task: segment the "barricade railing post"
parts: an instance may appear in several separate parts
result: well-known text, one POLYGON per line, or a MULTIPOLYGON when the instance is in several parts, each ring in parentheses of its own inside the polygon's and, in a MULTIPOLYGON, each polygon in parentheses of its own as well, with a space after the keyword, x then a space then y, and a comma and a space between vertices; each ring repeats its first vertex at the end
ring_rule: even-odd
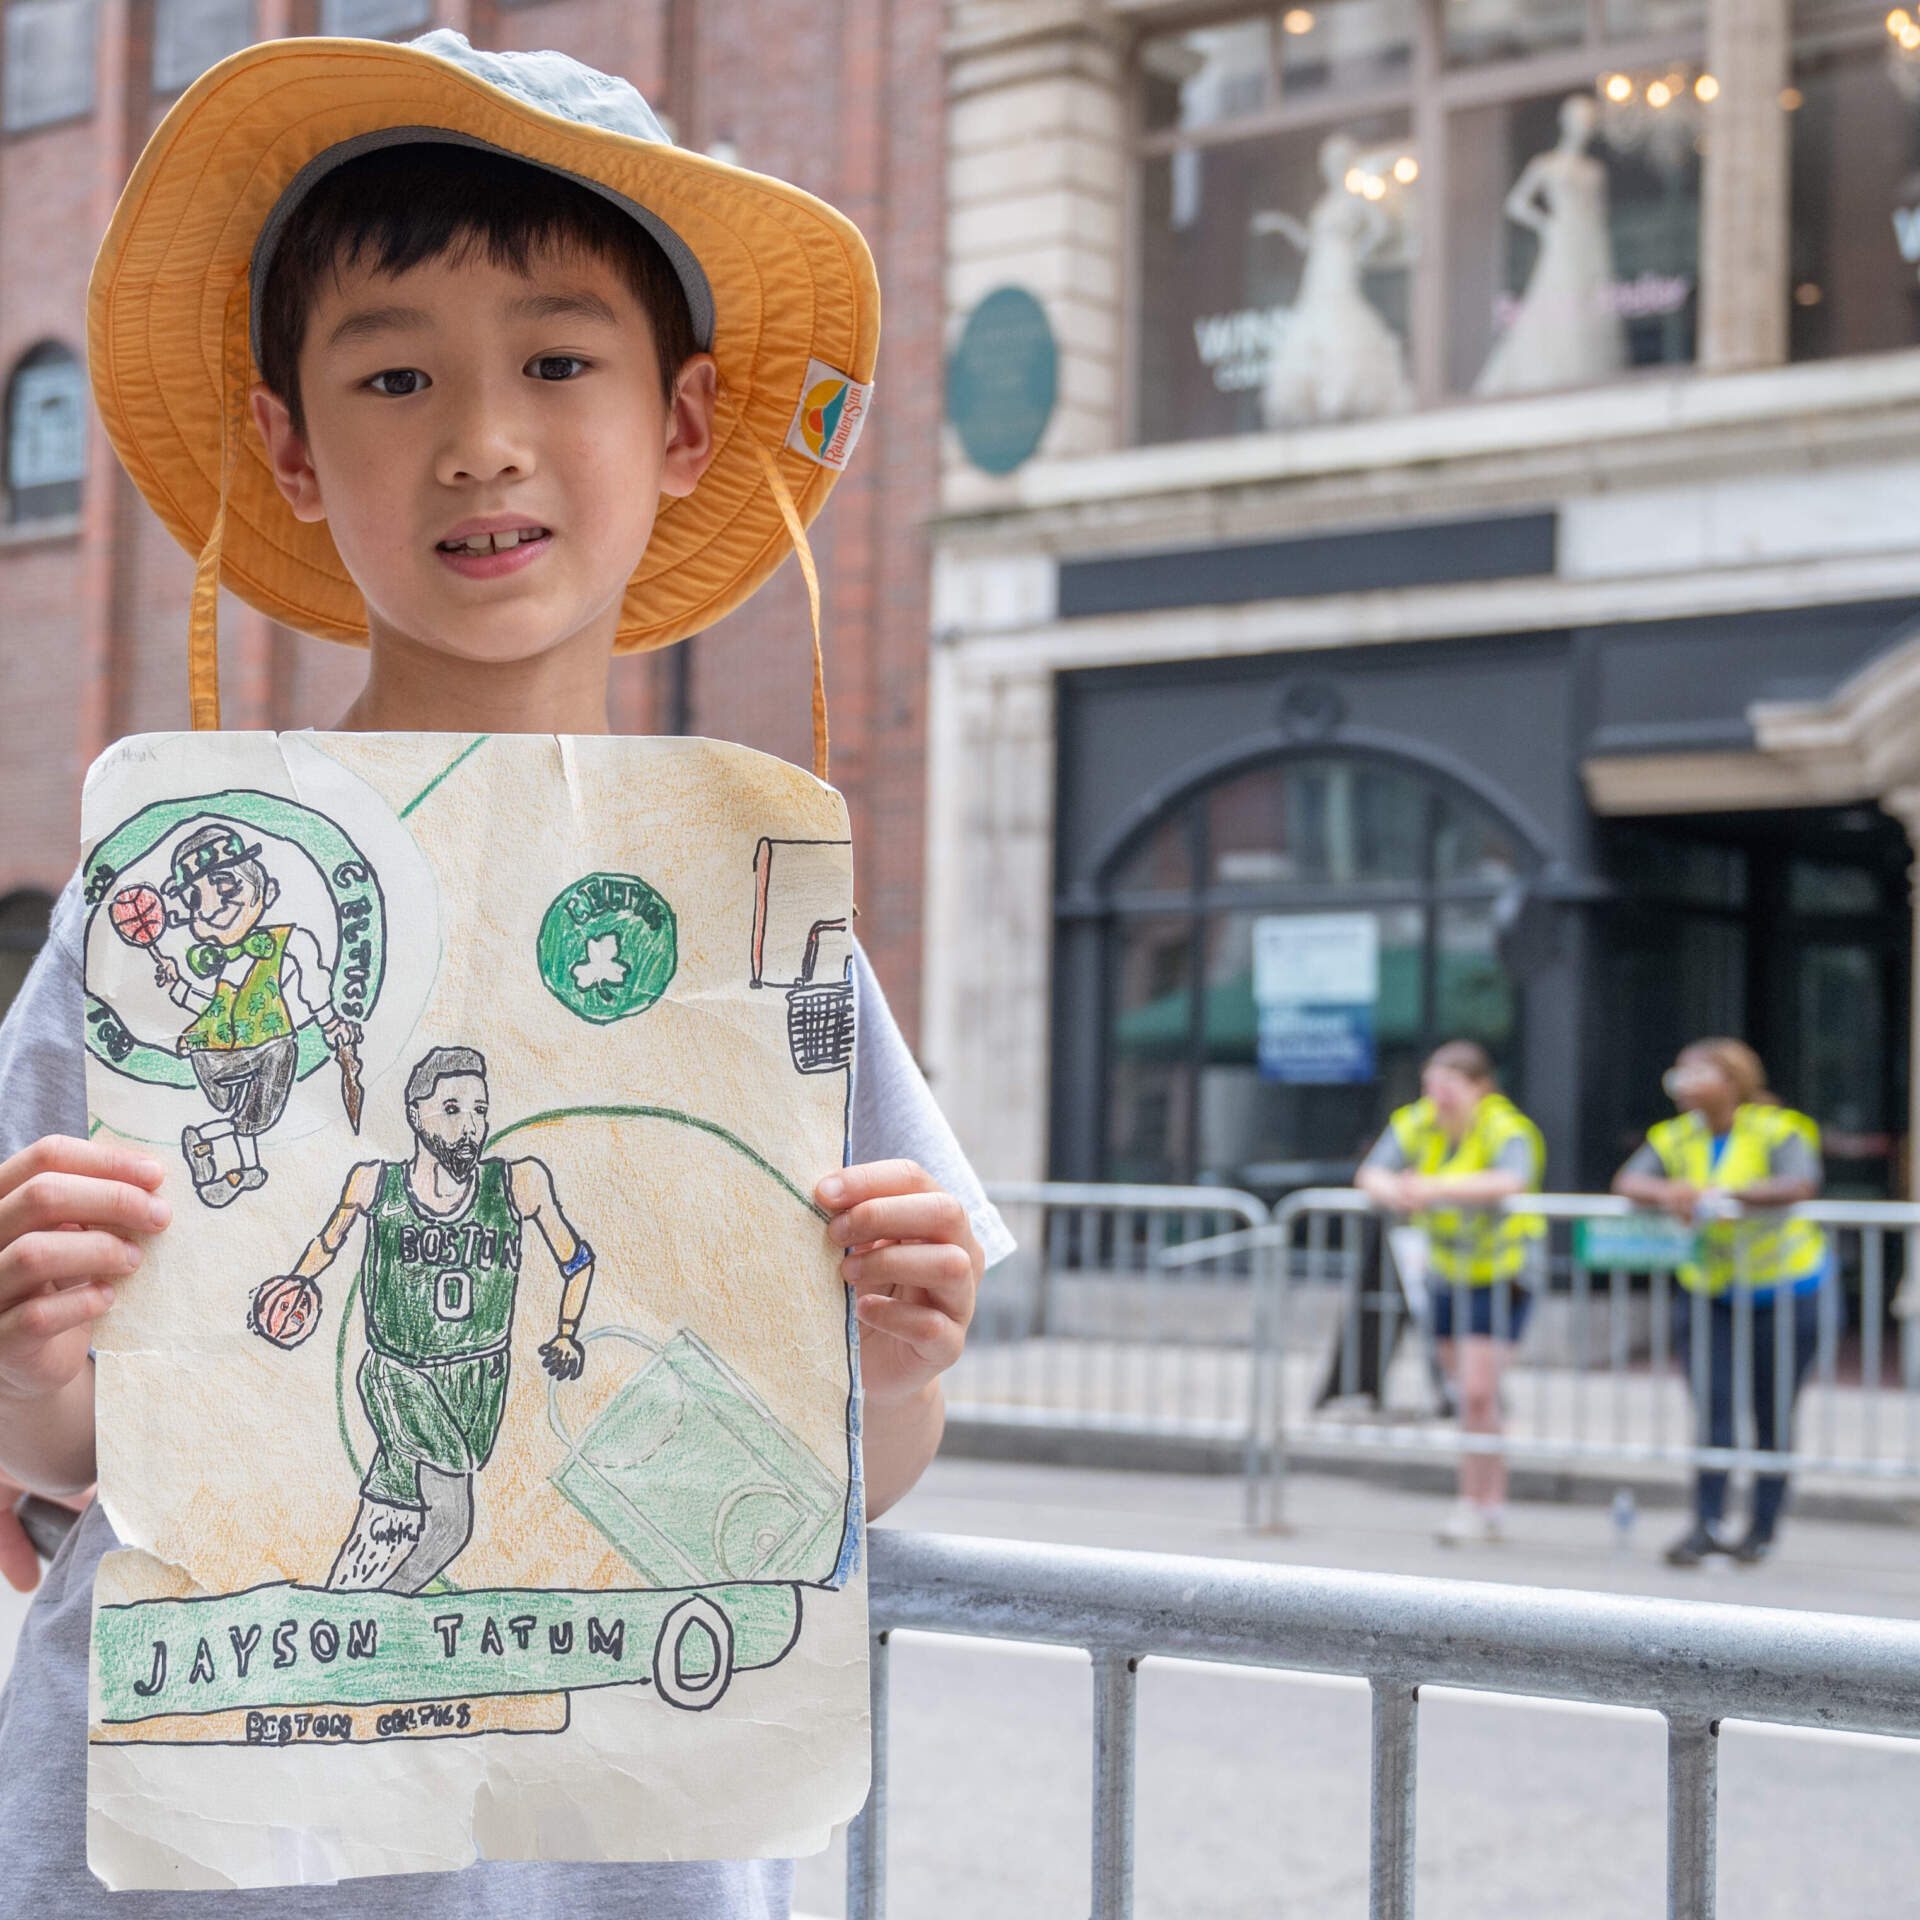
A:
POLYGON ((1093 1719, 1092 1920, 1131 1920, 1133 1893, 1136 1728, 1138 1659, 1119 1653, 1097 1650, 1093 1656, 1094 1715, 1093 1719))
POLYGON ((1417 1739, 1417 1689, 1400 1682, 1371 1679, 1371 1769, 1370 1920, 1414 1920, 1415 1901, 1417 1739))
POLYGON ((1884 1271, 1877 1239, 1870 1256, 1863 1257, 1861 1300, 1862 1414, 1863 1422, 1862 1449, 1870 1455, 1878 1454, 1880 1389, 1882 1385, 1882 1331, 1884 1315, 1884 1271))
POLYGON ((888 1773, 889 1675, 888 1633, 883 1629, 870 1635, 870 1736, 871 1766, 869 1796, 863 1810, 849 1824, 846 1837, 847 1872, 846 1889, 846 1920, 886 1920, 886 1845, 888 1773))
POLYGON ((1700 1714, 1667 1714, 1667 1909, 1669 1920, 1714 1920, 1716 1901, 1717 1747, 1718 1723, 1700 1714))

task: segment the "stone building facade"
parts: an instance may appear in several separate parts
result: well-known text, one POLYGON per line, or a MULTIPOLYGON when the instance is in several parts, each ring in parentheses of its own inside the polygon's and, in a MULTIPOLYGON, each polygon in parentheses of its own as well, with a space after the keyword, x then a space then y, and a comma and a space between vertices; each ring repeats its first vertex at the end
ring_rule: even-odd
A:
MULTIPOLYGON (((191 566, 118 471, 84 392, 84 293, 95 246, 134 157, 179 90, 215 59, 254 39, 320 31, 403 38, 440 24, 494 48, 555 47, 634 81, 688 143, 792 180, 843 208, 871 238, 887 313, 875 412, 857 458, 813 536, 823 578, 835 780, 848 796, 857 840, 862 934, 909 1034, 917 1024, 928 522, 936 488, 944 185, 938 0, 7 0, 0 16, 0 365, 6 379, 8 448, 0 545, 0 1000, 6 997, 75 858, 80 774, 113 737, 186 725, 183 641, 191 566)), ((622 730, 705 732, 808 762, 810 661, 804 588, 790 563, 748 608, 681 649, 617 664, 614 721, 622 730)), ((223 608, 223 685, 230 727, 328 726, 349 701, 362 670, 357 653, 292 635, 232 601, 223 608)))
POLYGON ((1556 1185, 1600 1183, 1662 1105, 1658 1071, 1689 1035, 1734 1031, 1761 1046, 1781 1094, 1824 1122, 1833 1190, 1905 1192, 1914 1095, 1909 834, 1920 835, 1920 278, 1920 26, 1907 11, 1843 0, 1307 0, 1271 6, 1152 0, 949 0, 946 50, 949 338, 989 290, 1021 285, 1045 306, 1057 345, 1057 406, 1031 460, 986 473, 947 436, 935 543, 924 1053, 963 1137, 996 1176, 1220 1181, 1266 1193, 1346 1174, 1437 1040, 1478 1037, 1549 1137, 1556 1185), (1294 960, 1306 939, 1346 941, 1366 990, 1323 1006, 1294 960))

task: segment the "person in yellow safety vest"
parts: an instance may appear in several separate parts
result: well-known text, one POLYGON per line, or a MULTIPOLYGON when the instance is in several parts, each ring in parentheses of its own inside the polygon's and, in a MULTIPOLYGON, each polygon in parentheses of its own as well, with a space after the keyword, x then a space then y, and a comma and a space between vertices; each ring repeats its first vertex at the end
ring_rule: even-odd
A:
MULTIPOLYGON (((1810 1221, 1732 1218, 1732 1208, 1780 1209, 1818 1197, 1823 1183, 1818 1126, 1810 1117, 1783 1106, 1767 1089, 1764 1067, 1754 1050, 1738 1040, 1713 1037, 1686 1046, 1661 1084, 1680 1112, 1655 1126, 1612 1182, 1616 1192, 1697 1228, 1693 1257, 1677 1270, 1682 1290, 1674 1299, 1674 1351, 1696 1394, 1705 1391, 1709 1441, 1716 1447, 1734 1446, 1734 1289, 1744 1289, 1752 1300, 1750 1396, 1759 1450, 1790 1450, 1791 1407, 1818 1345, 1821 1289, 1832 1271, 1825 1229, 1810 1221), (1791 1314, 1792 1377, 1787 1390, 1789 1431, 1777 1432, 1777 1365, 1780 1313, 1791 1314), (1697 1295, 1707 1296, 1707 1353, 1696 1370, 1693 1346, 1697 1295)), ((1693 1523, 1666 1553, 1673 1566, 1698 1566, 1709 1553, 1725 1551, 1740 1565, 1758 1564, 1770 1549, 1788 1487, 1784 1474, 1756 1475, 1749 1527, 1737 1544, 1725 1545, 1718 1530, 1726 1505, 1727 1472, 1703 1470, 1696 1475, 1693 1523)))
MULTIPOLYGON (((1463 1427, 1467 1433, 1496 1435, 1501 1432, 1500 1374, 1504 1352, 1524 1331, 1531 1299, 1527 1286, 1546 1222, 1505 1216, 1492 1205, 1514 1194, 1540 1191, 1545 1168, 1544 1142, 1538 1128, 1495 1085, 1494 1065, 1482 1045, 1458 1039, 1437 1048, 1422 1070, 1422 1099, 1396 1111, 1355 1177, 1356 1184, 1388 1212, 1409 1215, 1427 1237, 1430 1324, 1442 1364, 1457 1380, 1463 1427), (1466 1326, 1455 1328, 1455 1289, 1465 1289, 1466 1326)), ((1438 1533, 1443 1544, 1494 1543, 1503 1538, 1507 1472, 1503 1454, 1471 1452, 1460 1456, 1458 1503, 1438 1533)))

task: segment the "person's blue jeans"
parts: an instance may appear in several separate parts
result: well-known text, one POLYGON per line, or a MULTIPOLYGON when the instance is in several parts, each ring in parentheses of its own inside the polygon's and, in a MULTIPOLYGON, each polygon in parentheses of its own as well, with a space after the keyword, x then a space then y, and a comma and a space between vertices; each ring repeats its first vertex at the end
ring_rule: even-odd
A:
MULTIPOLYGON (((1818 1289, 1787 1295, 1779 1305, 1772 1297, 1754 1301, 1751 1319, 1751 1395, 1757 1449, 1764 1451, 1791 1450, 1792 1407, 1818 1345, 1820 1294, 1818 1289), (1788 1432, 1777 1433, 1776 1369, 1777 1343, 1776 1313, 1791 1314, 1792 1377, 1788 1395, 1788 1432)), ((1708 1443, 1719 1448, 1735 1446, 1734 1308, 1729 1296, 1712 1297, 1707 1308, 1708 1443)), ((1759 1474, 1754 1483, 1751 1533, 1758 1540, 1771 1539, 1785 1500, 1788 1482, 1785 1474, 1759 1474)), ((1701 1470, 1695 1478, 1695 1514, 1702 1524, 1716 1524, 1724 1513, 1729 1475, 1723 1470, 1701 1470)), ((1674 1298, 1674 1353, 1679 1365, 1697 1391, 1692 1362, 1694 1297, 1683 1291, 1674 1298)))

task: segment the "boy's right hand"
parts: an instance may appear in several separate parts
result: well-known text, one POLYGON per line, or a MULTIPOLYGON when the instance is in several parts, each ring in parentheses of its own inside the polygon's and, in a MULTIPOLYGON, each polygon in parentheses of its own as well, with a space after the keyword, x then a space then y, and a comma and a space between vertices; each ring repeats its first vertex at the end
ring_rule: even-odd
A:
POLYGON ((87 1363, 92 1324, 112 1306, 115 1284, 139 1266, 143 1252, 138 1238, 163 1228, 172 1217, 169 1203, 157 1193, 165 1172, 159 1161, 127 1147, 49 1135, 0 1164, 0 1398, 32 1401, 69 1384, 87 1363))

